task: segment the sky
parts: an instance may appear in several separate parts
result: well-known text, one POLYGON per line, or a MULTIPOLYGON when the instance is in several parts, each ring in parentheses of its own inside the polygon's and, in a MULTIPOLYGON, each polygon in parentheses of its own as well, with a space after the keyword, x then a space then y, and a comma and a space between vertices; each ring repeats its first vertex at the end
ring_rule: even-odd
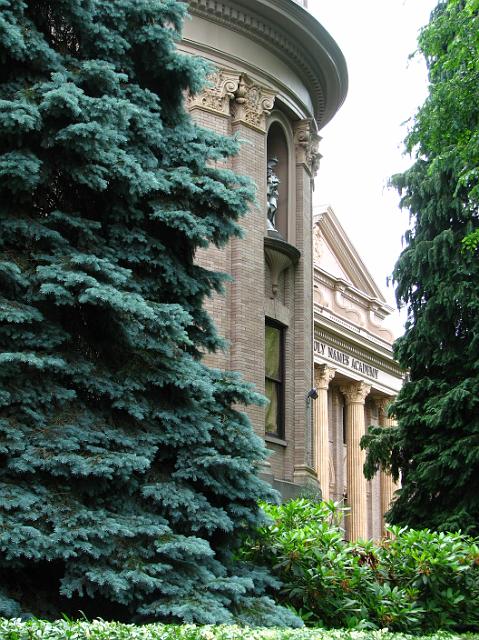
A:
MULTIPOLYGON (((430 13, 438 0, 309 0, 309 9, 338 43, 347 61, 349 77, 349 88, 346 101, 332 121, 321 132, 322 140, 320 150, 323 157, 315 186, 314 203, 331 205, 353 244, 390 304, 395 307, 393 286, 386 287, 386 282, 402 249, 402 237, 409 221, 407 212, 399 210, 399 197, 395 191, 386 187, 390 176, 407 168, 413 160, 403 154, 403 142, 410 119, 427 96, 427 75, 424 61, 418 56, 411 60, 409 55, 416 51, 418 30, 428 22, 430 13)), ((396 336, 402 334, 405 315, 395 312, 387 323, 396 336)))

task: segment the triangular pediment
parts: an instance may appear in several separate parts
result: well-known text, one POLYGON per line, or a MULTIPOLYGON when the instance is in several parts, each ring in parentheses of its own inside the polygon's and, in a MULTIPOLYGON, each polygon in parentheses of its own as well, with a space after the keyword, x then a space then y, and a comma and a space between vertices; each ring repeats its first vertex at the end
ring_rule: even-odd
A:
POLYGON ((350 240, 331 207, 315 207, 313 214, 313 252, 314 266, 322 270, 332 277, 343 281, 368 297, 386 303, 385 298, 350 240))

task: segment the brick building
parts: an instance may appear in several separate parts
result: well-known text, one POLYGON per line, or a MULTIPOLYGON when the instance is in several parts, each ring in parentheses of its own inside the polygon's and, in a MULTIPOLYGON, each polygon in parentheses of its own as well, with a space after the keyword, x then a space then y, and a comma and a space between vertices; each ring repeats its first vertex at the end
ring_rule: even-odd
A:
MULTIPOLYGON (((313 181, 319 167, 319 131, 335 114, 345 99, 348 79, 345 60, 334 40, 307 10, 307 0, 189 0, 190 19, 186 23, 180 49, 187 53, 204 57, 215 66, 209 85, 200 95, 188 98, 188 108, 199 123, 223 134, 235 135, 242 140, 241 153, 230 162, 236 172, 250 176, 258 186, 256 203, 244 221, 245 239, 233 239, 224 251, 210 248, 197 255, 198 261, 209 268, 231 274, 233 279, 225 294, 209 300, 209 309, 221 334, 229 341, 230 347, 226 352, 207 356, 208 364, 240 372, 271 400, 267 408, 252 407, 248 412, 257 433, 264 438, 272 454, 262 473, 286 496, 295 495, 305 487, 318 488, 320 481, 325 482, 322 453, 318 449, 322 436, 313 430, 321 426, 319 404, 312 391, 321 369, 320 358, 313 354, 313 303, 317 312, 317 301, 313 299, 313 271, 316 282, 317 270, 313 269, 312 216, 313 181)), ((334 483, 324 493, 337 493, 334 483)))

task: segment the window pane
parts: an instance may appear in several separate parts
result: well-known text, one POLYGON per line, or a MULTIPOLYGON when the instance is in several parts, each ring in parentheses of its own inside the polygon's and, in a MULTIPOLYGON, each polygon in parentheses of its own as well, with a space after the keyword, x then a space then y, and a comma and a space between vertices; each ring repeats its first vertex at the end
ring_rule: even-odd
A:
POLYGON ((273 378, 277 380, 281 380, 280 369, 281 339, 281 331, 277 328, 266 325, 265 336, 265 373, 266 377, 273 378))
POLYGON ((279 394, 279 385, 273 381, 267 379, 265 382, 265 394, 270 402, 266 409, 266 422, 265 429, 267 433, 271 433, 278 434, 278 426, 279 394))

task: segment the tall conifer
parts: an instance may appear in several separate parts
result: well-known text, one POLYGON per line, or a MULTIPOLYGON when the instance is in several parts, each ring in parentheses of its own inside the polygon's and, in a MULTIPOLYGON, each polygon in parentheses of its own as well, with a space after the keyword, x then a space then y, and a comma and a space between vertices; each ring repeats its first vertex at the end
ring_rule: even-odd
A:
POLYGON ((257 616, 266 624, 288 619, 262 595, 269 576, 232 561, 239 538, 259 522, 257 500, 269 492, 255 472, 266 451, 245 416, 234 406, 259 400, 252 390, 233 375, 202 365, 200 353, 222 344, 202 306, 210 292, 221 289, 223 278, 194 264, 195 249, 213 243, 219 247, 239 231, 238 220, 246 211, 253 192, 249 183, 214 164, 237 152, 237 143, 196 127, 183 109, 184 91, 198 91, 205 76, 204 64, 175 50, 186 5, 175 0, 0 0, 0 615, 17 615, 23 612, 53 616, 77 610, 106 617, 222 622, 239 613, 244 620, 257 616))
POLYGON ((418 112, 406 142, 408 151, 415 153, 415 163, 404 173, 394 177, 393 182, 403 196, 402 204, 411 213, 411 227, 405 236, 406 246, 395 267, 398 303, 409 308, 405 334, 395 345, 396 358, 409 374, 393 408, 399 423, 398 429, 383 431, 374 428, 364 442, 369 448, 367 471, 370 476, 381 465, 402 475, 402 487, 390 513, 390 520, 396 523, 479 534, 479 255, 464 248, 464 237, 470 239, 465 245, 475 247, 474 238, 479 237, 479 38, 479 0, 449 0, 439 2, 419 40, 419 49, 427 61, 430 81, 428 98, 418 112))

